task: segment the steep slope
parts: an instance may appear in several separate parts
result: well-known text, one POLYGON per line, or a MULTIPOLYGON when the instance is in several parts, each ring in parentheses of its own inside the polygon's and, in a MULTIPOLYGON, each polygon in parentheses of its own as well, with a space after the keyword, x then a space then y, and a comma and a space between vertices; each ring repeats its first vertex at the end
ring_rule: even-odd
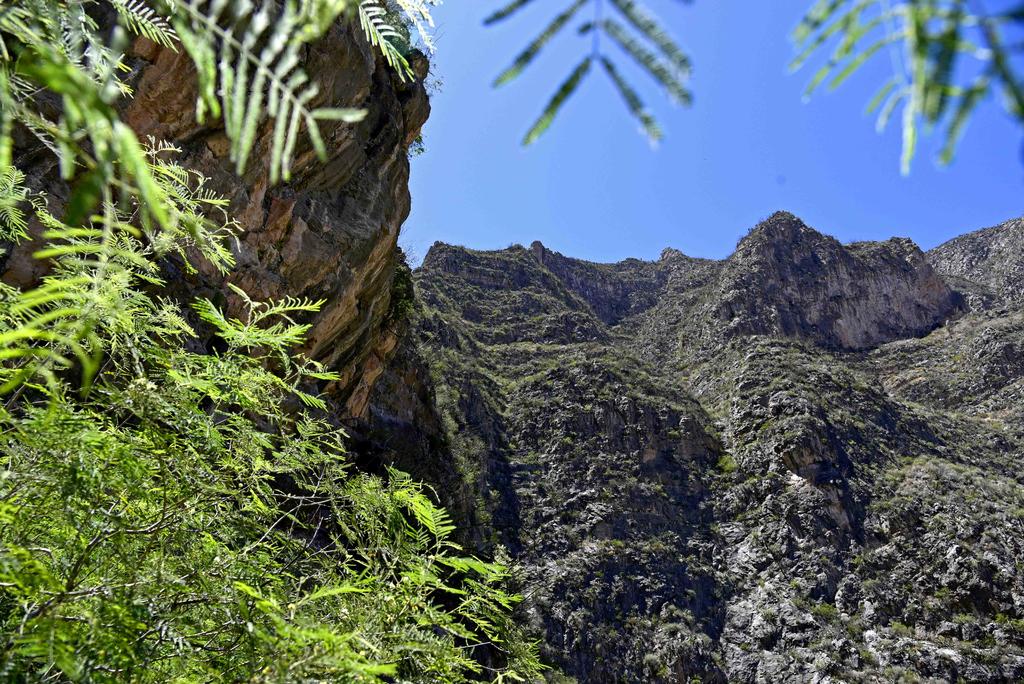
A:
POLYGON ((1024 298, 1024 220, 1016 219, 992 228, 975 231, 953 239, 934 249, 929 254, 929 260, 939 272, 972 294, 987 295, 998 302, 1019 304, 1024 298))
POLYGON ((629 300, 629 284, 639 279, 658 280, 627 265, 613 269, 567 260, 538 246, 482 254, 435 244, 418 276, 419 294, 426 307, 421 327, 438 384, 438 402, 449 422, 452 450, 479 498, 480 522, 491 535, 482 542, 506 546, 520 566, 531 596, 529 616, 552 650, 563 655, 570 671, 590 681, 641 680, 664 669, 678 676, 718 672, 707 646, 717 635, 723 616, 707 597, 715 593, 711 567, 709 475, 713 474, 717 448, 702 411, 678 389, 662 383, 612 341, 610 330, 585 299, 612 292, 612 303, 598 311, 610 317, 629 300), (545 266, 551 262, 569 278, 567 283, 545 266))
POLYGON ((473 541, 488 549, 500 543, 520 567, 532 622, 559 674, 583 681, 751 681, 924 678, 979 681, 1024 678, 1024 496, 1021 346, 1024 313, 1004 291, 1013 281, 970 283, 980 272, 949 266, 987 252, 1010 273, 1013 250, 1002 229, 972 237, 955 261, 948 245, 926 256, 908 240, 842 245, 781 212, 757 225, 725 262, 697 260, 668 249, 657 262, 588 263, 562 256, 538 244, 482 253, 437 243, 418 271, 417 347, 430 369, 443 433, 441 454, 462 476, 458 495, 476 526, 473 541), (998 295, 1007 303, 997 311, 978 308, 998 295))
POLYGON ((726 261, 715 298, 717 317, 728 334, 768 334, 812 340, 821 346, 842 349, 868 348, 890 340, 925 334, 951 315, 957 308, 957 298, 926 262, 924 253, 909 240, 895 239, 882 243, 857 243, 846 246, 805 226, 797 217, 779 212, 757 226, 738 245, 734 254, 726 261))

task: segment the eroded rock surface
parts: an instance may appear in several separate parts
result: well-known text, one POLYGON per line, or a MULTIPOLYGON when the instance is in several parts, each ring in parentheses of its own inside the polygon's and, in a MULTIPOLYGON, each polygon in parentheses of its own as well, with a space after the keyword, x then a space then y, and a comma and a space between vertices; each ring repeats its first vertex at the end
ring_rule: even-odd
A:
MULTIPOLYGON (((240 238, 234 249, 237 265, 226 278, 258 301, 292 296, 326 301, 313 321, 306 352, 342 375, 328 390, 348 417, 366 417, 371 389, 397 344, 399 337, 388 330, 392 283, 398 258, 396 247, 399 230, 410 209, 408 149, 430 112, 422 81, 428 68, 424 57, 412 56, 419 79, 403 84, 363 36, 357 22, 337 25, 303 55, 303 68, 317 80, 320 93, 312 106, 365 108, 368 116, 358 124, 324 121, 320 128, 329 154, 326 163, 318 159, 301 135, 290 182, 268 187, 270 123, 262 124, 244 177, 239 179, 228 156, 228 143, 218 122, 195 123, 196 82, 189 56, 138 39, 129 60, 136 97, 124 102, 123 117, 139 136, 171 141, 181 147, 180 163, 208 176, 211 188, 230 200, 229 214, 239 222, 240 238)), ((213 268, 191 275, 171 260, 164 267, 170 289, 187 301, 198 296, 209 296, 233 309, 239 304, 213 268)), ((55 171, 53 155, 28 143, 21 155, 32 162, 29 182, 44 189, 57 206, 68 193, 55 171)), ((31 259, 32 243, 7 256, 1 265, 4 281, 24 286, 39 278, 42 265, 31 259)))
POLYGON ((959 298, 935 272, 922 251, 909 240, 896 238, 882 243, 857 243, 845 245, 810 228, 790 213, 778 212, 754 228, 739 244, 735 252, 724 264, 717 295, 713 301, 718 319, 729 334, 768 334, 807 339, 823 346, 841 349, 863 349, 897 339, 922 335, 933 329, 958 309, 959 298))
MULTIPOLYGON (((995 227, 972 232, 953 239, 934 249, 929 254, 929 260, 938 271, 972 295, 991 298, 998 302, 1019 304, 1024 298, 1024 219, 1015 219, 995 227)), ((976 305, 987 303, 984 298, 977 300, 976 305)))
POLYGON ((470 502, 478 549, 505 547, 521 571, 527 614, 556 669, 551 681, 894 681, 1014 681, 1024 677, 1024 474, 1019 464, 1024 452, 1024 318, 1011 276, 1022 264, 1019 222, 966 237, 926 254, 906 239, 843 245, 781 212, 755 227, 727 261, 699 260, 668 249, 658 261, 596 264, 570 259, 539 244, 484 253, 437 243, 416 274, 419 301, 414 341, 428 366, 444 435, 438 456, 462 473, 461 499, 470 502))

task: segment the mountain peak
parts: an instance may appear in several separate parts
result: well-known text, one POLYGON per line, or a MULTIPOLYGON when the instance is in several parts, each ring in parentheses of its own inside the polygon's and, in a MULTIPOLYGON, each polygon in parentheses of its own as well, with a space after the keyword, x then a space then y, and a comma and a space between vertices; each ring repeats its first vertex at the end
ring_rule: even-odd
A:
POLYGON ((837 239, 819 233, 788 212, 777 212, 750 231, 727 261, 721 277, 718 316, 729 334, 776 334, 807 339, 827 347, 858 350, 894 340, 926 334, 958 310, 959 298, 933 270, 920 249, 913 242, 903 239, 842 245, 837 239))
POLYGON ((535 240, 530 245, 530 250, 540 263, 544 263, 544 259, 547 252, 546 248, 539 240, 535 240))
POLYGON ((737 244, 737 253, 745 250, 774 245, 779 246, 790 246, 795 244, 808 242, 817 243, 834 243, 837 247, 840 242, 829 236, 825 235, 810 227, 794 214, 784 211, 776 211, 772 215, 756 224, 737 244))

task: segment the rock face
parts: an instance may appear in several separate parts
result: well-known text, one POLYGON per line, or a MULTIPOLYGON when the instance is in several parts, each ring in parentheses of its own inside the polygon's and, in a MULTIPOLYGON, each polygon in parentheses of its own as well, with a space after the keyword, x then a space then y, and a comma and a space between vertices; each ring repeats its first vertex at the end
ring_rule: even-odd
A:
POLYGON ((949 241, 931 251, 929 257, 936 270, 947 277, 961 283, 972 295, 982 294, 1002 303, 1020 303, 1024 298, 1024 219, 1015 219, 996 227, 972 232, 949 241))
POLYGON ((1024 472, 1024 312, 1013 275, 1024 265, 1020 221, 966 236, 925 254, 908 240, 843 245, 782 212, 757 225, 724 262, 694 259, 668 249, 657 262, 586 263, 557 254, 540 244, 484 253, 436 243, 415 275, 419 304, 409 342, 431 371, 420 400, 436 410, 434 449, 422 456, 455 469, 442 479, 447 496, 459 501, 472 532, 467 541, 486 553, 502 545, 520 570, 530 620, 556 670, 551 681, 933 681, 1012 681, 1024 678, 1024 472))
MULTIPOLYGON (((367 416, 370 391, 399 340, 396 332, 388 329, 392 284, 398 259, 396 247, 399 229, 410 209, 408 148, 428 116, 429 106, 422 82, 428 66, 422 55, 411 60, 419 79, 403 84, 365 40, 357 23, 338 25, 306 52, 302 63, 306 71, 316 77, 320 94, 312 106, 355 107, 367 109, 367 117, 357 125, 325 121, 321 128, 329 158, 321 163, 301 136, 291 182, 268 188, 269 143, 272 131, 268 123, 261 128, 245 176, 240 181, 227 157, 228 143, 218 122, 195 123, 196 83, 190 59, 183 53, 160 48, 141 38, 135 44, 130 62, 137 97, 125 102, 123 117, 140 136, 173 141, 182 148, 181 163, 208 176, 212 188, 230 200, 230 215, 239 222, 240 238, 235 250, 237 265, 227 279, 258 300, 290 296, 327 300, 313 323, 306 352, 342 375, 329 390, 347 417, 367 416)), ((186 299, 205 295, 236 306, 220 275, 211 269, 192 276, 170 261, 164 266, 170 287, 186 299)), ((68 192, 56 179, 51 155, 29 147, 23 157, 36 161, 29 178, 58 202, 68 192)), ((39 277, 39 264, 30 258, 32 246, 27 245, 0 263, 4 281, 24 285, 39 277)))
MULTIPOLYGON (((130 58, 137 93, 123 114, 141 134, 178 141, 186 164, 202 171, 227 198, 242 231, 230 280, 257 298, 293 296, 327 300, 313 324, 307 351, 342 375, 328 390, 336 416, 350 424, 357 466, 373 470, 392 463, 432 483, 459 520, 465 544, 483 554, 509 555, 527 597, 522 614, 543 641, 552 681, 1024 681, 1024 388, 1024 221, 962 236, 925 255, 906 239, 845 246, 780 213, 756 226, 727 261, 694 259, 667 248, 656 262, 587 263, 536 244, 488 253, 436 243, 415 275, 417 303, 395 243, 409 206, 407 149, 428 114, 424 59, 412 59, 419 81, 398 83, 355 26, 338 26, 305 56, 305 69, 319 79, 323 103, 368 109, 361 124, 325 124, 326 165, 301 148, 291 184, 266 186, 266 128, 245 178, 234 176, 221 129, 193 123, 194 84, 187 59, 140 40, 130 58)), ((172 260, 163 265, 172 292, 184 298, 207 296, 233 307, 223 279, 211 271, 189 274, 172 260)), ((56 203, 67 196, 46 151, 20 148, 34 182, 56 203)), ((24 286, 42 275, 28 245, 0 257, 2 280, 24 286)))
POLYGON ((883 243, 858 243, 846 246, 807 227, 795 216, 780 211, 754 228, 742 241, 723 267, 719 294, 715 299, 718 317, 729 334, 770 334, 807 339, 824 346, 840 349, 860 349, 901 338, 924 335, 957 310, 959 299, 926 261, 924 253, 909 240, 896 238, 883 243))

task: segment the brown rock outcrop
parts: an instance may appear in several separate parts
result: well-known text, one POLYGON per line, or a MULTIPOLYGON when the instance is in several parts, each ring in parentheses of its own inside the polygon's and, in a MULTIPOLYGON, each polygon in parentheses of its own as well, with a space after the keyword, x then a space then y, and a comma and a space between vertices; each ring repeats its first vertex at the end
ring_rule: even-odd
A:
MULTIPOLYGON (((196 82, 192 62, 185 53, 160 48, 141 38, 134 47, 131 60, 136 97, 125 102, 122 116, 140 136, 172 141, 182 149, 180 163, 208 176, 212 188, 230 200, 230 214, 239 222, 240 236, 233 248, 238 265, 226 278, 257 300, 297 297, 326 301, 314 320, 305 351, 342 376, 327 389, 351 417, 366 414, 369 391, 398 340, 383 329, 389 311, 399 229, 410 209, 408 148, 430 113, 423 82, 429 65, 421 55, 411 57, 418 79, 403 84, 364 37, 357 23, 343 22, 335 26, 303 56, 303 68, 318 82, 320 94, 312 106, 363 108, 368 114, 359 124, 323 121, 320 129, 328 151, 327 161, 320 161, 301 134, 290 182, 268 187, 270 122, 263 123, 244 177, 238 178, 228 157, 228 142, 218 121, 195 122, 196 82)), ((172 262, 165 265, 169 288, 187 301, 197 296, 212 296, 234 310, 238 303, 225 287, 225 279, 210 267, 190 276, 172 262)), ((31 248, 21 248, 0 265, 5 281, 26 285, 41 274, 30 258, 31 248)), ((46 153, 28 150, 38 160, 30 176, 56 202, 67 196, 46 153)))

